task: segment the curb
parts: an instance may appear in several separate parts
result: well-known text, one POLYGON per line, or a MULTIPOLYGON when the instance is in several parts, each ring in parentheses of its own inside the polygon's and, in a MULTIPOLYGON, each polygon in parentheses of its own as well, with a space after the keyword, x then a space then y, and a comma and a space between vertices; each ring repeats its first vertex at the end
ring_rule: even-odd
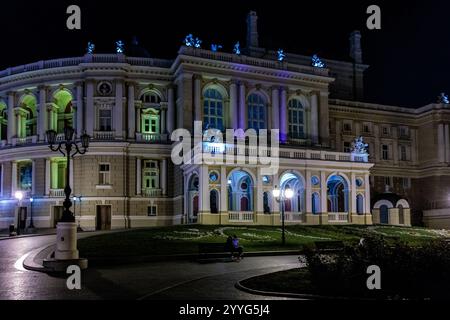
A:
POLYGON ((23 267, 28 270, 33 271, 42 272, 46 273, 51 271, 50 270, 37 262, 36 259, 38 259, 42 258, 42 260, 47 258, 54 250, 49 249, 55 247, 55 244, 51 244, 34 250, 29 254, 23 262, 23 267))
POLYGON ((55 235, 56 237, 56 232, 52 232, 52 233, 32 234, 23 235, 15 236, 0 236, 0 241, 5 240, 11 240, 25 238, 31 237, 46 236, 55 235))

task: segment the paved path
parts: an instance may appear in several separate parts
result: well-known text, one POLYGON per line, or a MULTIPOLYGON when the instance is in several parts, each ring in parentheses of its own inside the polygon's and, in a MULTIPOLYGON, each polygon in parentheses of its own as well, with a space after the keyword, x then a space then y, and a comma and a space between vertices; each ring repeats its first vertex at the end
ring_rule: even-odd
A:
MULTIPOLYGON (((257 275, 298 267, 297 256, 265 257, 249 257, 240 262, 201 264, 190 262, 163 262, 106 268, 91 268, 83 272, 82 279, 82 290, 69 291, 66 287, 66 278, 50 276, 42 273, 24 270, 20 265, 26 254, 38 248, 51 244, 56 236, 39 236, 25 238, 4 240, 0 241, 0 299, 178 299, 182 300, 221 299, 267 299, 267 297, 257 296, 245 293, 234 288, 234 284, 240 280, 257 275)), ((80 238, 93 234, 81 234, 80 238)))

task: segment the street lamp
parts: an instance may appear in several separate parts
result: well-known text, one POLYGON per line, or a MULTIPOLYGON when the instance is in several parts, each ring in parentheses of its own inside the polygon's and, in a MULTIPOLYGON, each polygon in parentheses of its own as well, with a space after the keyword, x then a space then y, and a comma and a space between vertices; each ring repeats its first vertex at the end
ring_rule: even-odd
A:
POLYGON ((46 135, 47 141, 51 150, 55 152, 60 152, 67 160, 65 176, 66 175, 64 192, 65 194, 65 199, 63 203, 64 211, 61 219, 57 226, 57 249, 55 253, 55 260, 65 260, 78 259, 78 255, 76 233, 77 228, 74 215, 70 210, 72 203, 70 197, 72 190, 70 184, 70 162, 73 157, 78 154, 82 155, 85 154, 89 146, 90 136, 85 133, 80 137, 80 141, 76 141, 74 138, 75 129, 67 125, 64 129, 64 141, 56 142, 57 134, 56 130, 47 130, 46 135), (78 144, 81 142, 81 150, 78 144))
POLYGON ((33 206, 34 198, 32 197, 31 196, 29 200, 30 202, 30 220, 29 229, 34 229, 35 227, 34 228, 33 215, 33 206))
POLYGON ((21 202, 24 196, 23 192, 21 191, 16 191, 14 195, 15 197, 18 201, 17 219, 16 224, 17 222, 17 235, 20 235, 20 222, 21 206, 21 202))
POLYGON ((285 239, 285 200, 293 198, 294 194, 294 191, 290 188, 288 187, 283 190, 280 190, 276 185, 275 188, 272 192, 273 196, 278 203, 281 203, 281 208, 282 228, 282 245, 284 246, 286 242, 285 239))

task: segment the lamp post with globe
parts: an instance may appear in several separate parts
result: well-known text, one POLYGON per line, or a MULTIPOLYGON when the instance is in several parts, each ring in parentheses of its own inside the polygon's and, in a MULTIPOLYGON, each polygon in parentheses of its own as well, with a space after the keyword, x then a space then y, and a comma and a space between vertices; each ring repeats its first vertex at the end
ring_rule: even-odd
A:
POLYGON ((290 188, 288 187, 283 189, 279 189, 276 185, 275 188, 272 192, 273 196, 277 202, 281 203, 281 209, 282 229, 282 245, 284 246, 286 242, 285 235, 285 200, 290 200, 294 195, 294 191, 290 188))

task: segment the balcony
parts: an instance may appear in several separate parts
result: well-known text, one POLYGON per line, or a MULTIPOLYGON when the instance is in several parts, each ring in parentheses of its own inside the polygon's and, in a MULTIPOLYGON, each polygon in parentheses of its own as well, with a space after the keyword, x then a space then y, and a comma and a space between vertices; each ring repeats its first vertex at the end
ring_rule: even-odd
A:
POLYGON ((253 222, 254 220, 254 213, 252 212, 229 212, 228 217, 229 222, 253 222))
POLYGON ((328 213, 328 222, 335 223, 347 223, 348 221, 348 213, 328 213))
POLYGON ((142 189, 142 193, 144 197, 160 197, 162 194, 162 189, 142 189))
POLYGON ((95 140, 110 141, 115 139, 115 131, 94 131, 93 136, 94 134, 93 139, 95 140))
POLYGON ((137 142, 156 143, 167 142, 168 136, 167 134, 146 133, 136 133, 136 140, 137 142))
POLYGON ((64 189, 50 189, 49 196, 52 197, 65 197, 64 189))
POLYGON ((22 138, 12 138, 11 141, 12 146, 21 145, 32 144, 37 143, 38 139, 38 136, 36 135, 32 136, 30 136, 22 138))

